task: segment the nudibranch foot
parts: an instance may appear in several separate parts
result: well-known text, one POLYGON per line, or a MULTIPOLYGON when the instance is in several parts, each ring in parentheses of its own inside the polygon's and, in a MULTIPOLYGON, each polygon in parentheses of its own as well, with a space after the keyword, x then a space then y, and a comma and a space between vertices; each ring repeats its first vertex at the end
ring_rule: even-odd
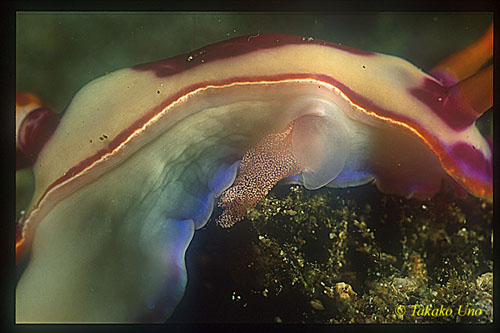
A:
POLYGON ((284 132, 277 134, 270 134, 266 136, 258 143, 256 147, 250 149, 243 157, 241 161, 239 174, 232 186, 223 193, 219 202, 218 206, 225 209, 221 215, 216 219, 217 224, 224 228, 228 228, 244 218, 248 209, 253 208, 271 189, 281 179, 295 175, 303 169, 302 165, 294 155, 292 149, 292 137, 291 133, 295 122, 291 121, 284 132))

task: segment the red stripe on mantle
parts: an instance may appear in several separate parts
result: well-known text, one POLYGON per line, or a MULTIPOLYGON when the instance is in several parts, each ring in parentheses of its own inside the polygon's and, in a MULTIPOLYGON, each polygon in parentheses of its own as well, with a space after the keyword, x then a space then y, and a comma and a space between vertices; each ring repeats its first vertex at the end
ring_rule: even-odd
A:
POLYGON ((163 77, 170 76, 195 67, 199 65, 217 60, 234 57, 261 50, 299 44, 308 45, 317 45, 329 47, 348 52, 352 54, 364 56, 371 56, 376 55, 376 53, 317 39, 285 34, 272 33, 268 34, 260 34, 253 36, 244 36, 222 41, 209 45, 188 53, 163 60, 137 65, 130 68, 143 71, 153 71, 159 77, 163 77))

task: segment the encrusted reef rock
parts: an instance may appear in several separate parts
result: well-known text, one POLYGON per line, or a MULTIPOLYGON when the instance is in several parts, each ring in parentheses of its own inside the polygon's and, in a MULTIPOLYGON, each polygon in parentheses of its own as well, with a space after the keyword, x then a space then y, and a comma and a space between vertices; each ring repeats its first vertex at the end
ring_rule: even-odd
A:
POLYGON ((472 197, 455 198, 452 188, 446 187, 430 201, 423 201, 382 194, 372 185, 349 189, 326 189, 310 192, 299 186, 277 186, 255 209, 249 210, 247 217, 228 231, 220 231, 213 222, 195 235, 196 240, 188 252, 188 270, 196 295, 196 304, 189 303, 190 296, 194 291, 186 290, 186 296, 170 321, 193 321, 183 316, 183 306, 200 307, 201 316, 195 319, 201 322, 257 322, 332 323, 488 323, 493 321, 493 285, 492 205, 472 197))

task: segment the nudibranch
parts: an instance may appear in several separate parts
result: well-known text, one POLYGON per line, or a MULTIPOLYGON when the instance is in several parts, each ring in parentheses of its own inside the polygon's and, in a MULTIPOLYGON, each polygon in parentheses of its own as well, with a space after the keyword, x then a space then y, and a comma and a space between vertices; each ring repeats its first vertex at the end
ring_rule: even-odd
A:
POLYGON ((195 230, 204 226, 210 218, 217 196, 224 211, 217 221, 223 227, 231 226, 282 178, 293 179, 309 189, 317 189, 323 186, 346 187, 374 182, 381 191, 408 196, 427 197, 438 191, 443 180, 453 181, 472 195, 492 200, 492 146, 475 127, 475 120, 492 105, 492 67, 481 68, 492 55, 492 32, 491 28, 483 38, 463 51, 459 59, 451 57, 436 67, 430 76, 402 58, 370 52, 316 39, 282 34, 261 34, 236 38, 210 45, 184 55, 116 71, 90 82, 76 94, 61 117, 47 116, 55 130, 50 135, 32 134, 27 122, 18 129, 25 153, 32 156, 36 185, 31 204, 18 223, 16 250, 18 257, 29 253, 29 262, 16 287, 16 322, 133 322, 166 320, 182 297, 187 280, 184 256, 195 230))

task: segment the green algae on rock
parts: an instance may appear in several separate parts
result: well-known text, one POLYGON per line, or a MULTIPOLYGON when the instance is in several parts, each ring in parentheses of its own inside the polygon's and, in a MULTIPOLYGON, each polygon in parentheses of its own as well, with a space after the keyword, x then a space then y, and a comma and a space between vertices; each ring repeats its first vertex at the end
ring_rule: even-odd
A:
MULTIPOLYGON (((198 246, 203 249, 203 261, 198 261, 200 275, 209 265, 213 273, 200 276, 210 286, 210 292, 229 300, 231 291, 236 291, 240 298, 229 302, 222 312, 231 313, 230 318, 214 316, 201 318, 199 321, 324 323, 489 323, 493 321, 492 292, 493 271, 492 224, 492 205, 472 197, 452 199, 453 189, 446 187, 430 201, 423 201, 382 194, 372 184, 357 188, 347 189, 324 189, 310 192, 299 186, 278 186, 253 209, 249 210, 247 217, 215 242, 212 234, 205 243, 202 238, 198 246), (440 316, 416 315, 428 305, 432 309, 451 309, 453 314, 440 316), (467 306, 480 314, 472 316, 462 315, 467 306), (223 278, 213 272, 221 268, 227 275, 223 278), (398 305, 404 307, 405 313, 401 316, 397 312, 398 305)), ((204 231, 211 234, 212 228, 210 223, 204 231)), ((204 286, 196 291, 203 292, 204 286)))
POLYGON ((395 322, 490 322, 492 318, 492 289, 487 287, 492 280, 492 246, 491 242, 492 222, 492 206, 469 196, 463 200, 449 201, 450 189, 446 189, 430 201, 409 200, 370 191, 370 185, 359 189, 318 191, 312 194, 299 187, 291 187, 291 194, 282 199, 266 199, 261 205, 261 209, 251 212, 250 218, 257 233, 267 235, 268 243, 258 247, 258 263, 265 265, 274 257, 274 263, 266 266, 285 289, 293 289, 307 297, 321 301, 326 311, 318 312, 312 308, 304 321, 342 323, 395 322), (454 312, 448 316, 418 316, 410 311, 418 305, 449 308, 454 312), (333 286, 345 284, 357 292, 341 299, 333 286), (459 311, 459 306, 480 309, 478 316, 464 316, 459 311), (394 314, 398 304, 407 307, 407 312, 402 318, 394 314), (302 282, 294 289, 295 281, 302 282), (292 209, 300 213, 290 215, 292 209))

